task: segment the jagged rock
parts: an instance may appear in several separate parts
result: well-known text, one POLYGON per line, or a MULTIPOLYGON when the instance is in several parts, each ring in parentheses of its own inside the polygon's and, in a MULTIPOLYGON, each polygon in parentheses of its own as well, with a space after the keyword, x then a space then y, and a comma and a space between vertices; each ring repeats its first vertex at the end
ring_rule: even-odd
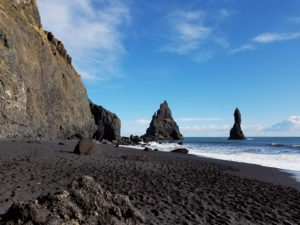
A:
POLYGON ((134 136, 132 135, 131 134, 130 139, 134 144, 138 144, 144 140, 138 136, 134 136))
POLYGON ((144 136, 141 137, 145 139, 145 141, 160 140, 179 140, 183 139, 183 137, 179 130, 178 126, 177 125, 172 116, 171 110, 170 110, 166 101, 160 105, 160 109, 153 115, 151 123, 144 136))
POLYGON ((75 148, 74 151, 75 154, 84 155, 93 155, 99 152, 99 151, 96 145, 91 139, 87 138, 82 138, 78 143, 75 148))
POLYGON ((93 104, 90 100, 90 108, 92 113, 94 117, 95 122, 98 127, 96 131, 93 136, 96 140, 101 140, 105 139, 111 141, 120 139, 121 122, 119 118, 113 113, 100 106, 93 104))
POLYGON ((171 151, 171 152, 176 153, 188 154, 189 152, 189 150, 184 148, 179 148, 181 149, 176 149, 171 151))
POLYGON ((15 203, 1 219, 0 224, 8 224, 12 225, 23 224, 38 224, 43 225, 64 224, 99 225, 136 225, 143 224, 145 220, 143 216, 135 209, 129 200, 129 198, 125 196, 112 194, 108 191, 104 191, 99 184, 95 182, 93 178, 88 176, 84 176, 70 185, 67 190, 58 193, 40 197, 34 201, 22 203, 15 203))
POLYGON ((36 0, 1 0, 0 3, 0 138, 24 138, 33 139, 38 137, 53 138, 58 138, 62 139, 77 136, 92 136, 96 127, 92 116, 86 91, 80 76, 75 70, 71 64, 71 60, 61 42, 57 41, 51 33, 45 32, 42 28, 36 0))
POLYGON ((241 114, 238 108, 237 107, 234 113, 234 116, 235 122, 231 130, 230 131, 230 135, 229 139, 231 140, 246 139, 246 137, 245 137, 241 128, 241 114))
POLYGON ((52 33, 47 31, 45 31, 46 36, 47 34, 48 41, 54 46, 51 46, 52 52, 55 56, 57 51, 63 59, 69 64, 71 65, 72 64, 72 60, 71 56, 68 55, 66 50, 62 42, 56 39, 52 33))

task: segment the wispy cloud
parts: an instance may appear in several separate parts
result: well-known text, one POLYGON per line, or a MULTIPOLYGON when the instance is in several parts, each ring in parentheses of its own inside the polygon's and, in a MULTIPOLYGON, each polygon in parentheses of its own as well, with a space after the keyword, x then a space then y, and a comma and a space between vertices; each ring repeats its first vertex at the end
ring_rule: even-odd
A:
POLYGON ((220 119, 221 118, 206 117, 191 118, 185 117, 187 118, 180 118, 176 119, 176 121, 183 122, 193 122, 208 121, 219 121, 220 119))
POLYGON ((204 12, 199 10, 200 11, 180 11, 174 12, 169 15, 168 19, 172 27, 174 35, 171 43, 164 48, 164 50, 175 53, 181 54, 185 54, 190 52, 190 51, 198 49, 200 44, 211 35, 212 27, 206 26, 204 21, 206 16, 204 12))
POLYGON ((229 16, 229 12, 225 9, 215 12, 215 17, 211 17, 210 14, 202 10, 195 10, 191 11, 187 10, 182 10, 173 12, 168 15, 167 20, 169 23, 170 32, 168 36, 169 37, 168 44, 164 46, 162 50, 168 52, 183 55, 191 54, 193 59, 200 62, 205 61, 213 56, 212 50, 216 45, 220 47, 224 48, 228 47, 228 43, 224 38, 217 34, 217 25, 221 22, 220 18, 224 18, 229 16))
POLYGON ((236 53, 250 50, 254 50, 255 48, 254 46, 250 44, 245 44, 247 45, 244 45, 239 48, 234 49, 230 50, 231 55, 232 54, 236 53))
POLYGON ((300 38, 300 32, 296 32, 292 33, 264 33, 257 36, 252 39, 250 44, 246 44, 238 48, 233 49, 229 51, 229 54, 232 54, 247 51, 251 50, 255 50, 259 44, 266 44, 275 42, 292 40, 300 38))
POLYGON ((300 32, 297 32, 293 33, 266 33, 256 36, 253 40, 258 43, 269 43, 279 41, 285 41, 289 40, 298 39, 300 38, 300 32))
POLYGON ((205 126, 185 126, 179 127, 184 131, 227 131, 231 128, 230 127, 229 125, 223 125, 219 126, 212 124, 213 125, 205 126))
POLYGON ((57 38, 63 41, 67 49, 73 58, 74 63, 80 71, 84 71, 83 78, 87 80, 105 80, 114 77, 118 77, 122 76, 120 63, 122 55, 126 52, 122 42, 122 33, 121 26, 130 23, 130 12, 129 7, 120 0, 105 0, 94 2, 91 0, 50 0, 38 0, 43 25, 45 29, 52 31, 57 38))
POLYGON ((288 20, 287 21, 292 23, 299 24, 300 22, 300 17, 290 17, 286 19, 288 20))
POLYGON ((146 119, 138 119, 140 120, 136 120, 135 123, 141 125, 149 125, 151 121, 146 119))

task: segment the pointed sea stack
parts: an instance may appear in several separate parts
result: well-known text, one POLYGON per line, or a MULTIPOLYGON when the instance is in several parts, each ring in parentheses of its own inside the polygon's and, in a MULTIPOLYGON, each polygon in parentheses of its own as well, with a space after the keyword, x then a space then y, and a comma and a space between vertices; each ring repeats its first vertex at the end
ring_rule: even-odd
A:
POLYGON ((234 116, 235 122, 231 130, 230 131, 230 135, 229 140, 242 140, 247 138, 245 137, 241 128, 241 114, 238 108, 237 107, 234 113, 234 116))
POLYGON ((172 115, 171 111, 166 101, 160 105, 160 109, 153 115, 151 123, 144 136, 141 137, 145 139, 146 140, 182 140, 183 138, 182 134, 181 134, 177 125, 172 116, 172 115))

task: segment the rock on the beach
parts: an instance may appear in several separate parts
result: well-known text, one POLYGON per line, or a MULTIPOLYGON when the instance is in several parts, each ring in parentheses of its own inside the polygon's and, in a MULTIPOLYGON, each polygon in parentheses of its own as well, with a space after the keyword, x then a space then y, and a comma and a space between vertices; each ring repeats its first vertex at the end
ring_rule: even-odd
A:
POLYGON ((133 144, 138 144, 144 140, 138 136, 135 136, 131 135, 130 138, 131 142, 135 143, 133 144))
POLYGON ((146 141, 157 140, 179 140, 183 139, 183 137, 179 130, 179 129, 177 125, 172 116, 171 110, 170 109, 166 101, 165 101, 160 105, 160 109, 153 115, 152 120, 149 127, 146 132, 146 134, 142 136, 146 141))
POLYGON ((20 224, 71 224, 94 225, 136 225, 143 224, 145 219, 134 207, 126 196, 118 195, 103 190, 99 184, 95 182, 93 178, 88 176, 84 176, 70 185, 67 190, 54 194, 49 194, 46 196, 40 197, 34 201, 23 203, 14 203, 8 211, 2 218, 1 224, 9 224, 13 225, 20 224))
POLYGON ((117 115, 107 110, 101 106, 100 106, 93 104, 90 100, 90 108, 92 113, 94 117, 95 122, 98 127, 96 131, 93 136, 96 140, 100 140, 100 141, 104 139, 111 141, 120 139, 121 122, 117 115))
POLYGON ((92 136, 96 127, 89 107, 89 103, 86 90, 81 80, 80 76, 73 67, 71 58, 67 53, 62 43, 54 37, 52 33, 43 30, 36 0, 1 0, 0 3, 0 138, 32 138, 41 137, 62 139, 74 136, 92 136))
POLYGON ((154 150, 150 149, 152 148, 146 147, 145 147, 144 150, 145 151, 149 152, 154 150))
POLYGON ((176 153, 188 154, 189 152, 189 150, 184 148, 179 148, 181 149, 176 149, 171 151, 171 152, 176 153))
POLYGON ((87 138, 82 138, 78 143, 75 148, 74 151, 75 154, 84 155, 93 155, 99 152, 99 151, 96 145, 91 139, 87 138))
POLYGON ((235 122, 231 130, 230 131, 230 135, 229 139, 232 140, 246 139, 246 137, 245 137, 241 128, 241 114, 238 108, 237 107, 234 113, 234 116, 235 122))

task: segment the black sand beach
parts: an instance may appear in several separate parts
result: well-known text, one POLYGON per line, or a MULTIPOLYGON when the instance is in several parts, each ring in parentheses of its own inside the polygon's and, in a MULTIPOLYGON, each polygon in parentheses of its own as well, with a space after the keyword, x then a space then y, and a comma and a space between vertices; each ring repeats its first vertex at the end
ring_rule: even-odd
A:
POLYGON ((0 196, 0 214, 5 213, 13 201, 19 201, 32 200, 38 196, 64 189, 69 183, 83 175, 92 176, 104 189, 114 193, 128 195, 133 205, 146 217, 146 224, 295 224, 299 224, 300 218, 300 185, 287 174, 276 169, 247 164, 200 158, 195 156, 172 153, 152 152, 123 148, 117 148, 111 145, 99 145, 101 152, 96 156, 79 156, 72 153, 77 141, 46 141, 29 143, 23 142, 1 141, 0 146, 0 177, 1 181, 0 196), (65 145, 58 145, 61 142, 65 145))

